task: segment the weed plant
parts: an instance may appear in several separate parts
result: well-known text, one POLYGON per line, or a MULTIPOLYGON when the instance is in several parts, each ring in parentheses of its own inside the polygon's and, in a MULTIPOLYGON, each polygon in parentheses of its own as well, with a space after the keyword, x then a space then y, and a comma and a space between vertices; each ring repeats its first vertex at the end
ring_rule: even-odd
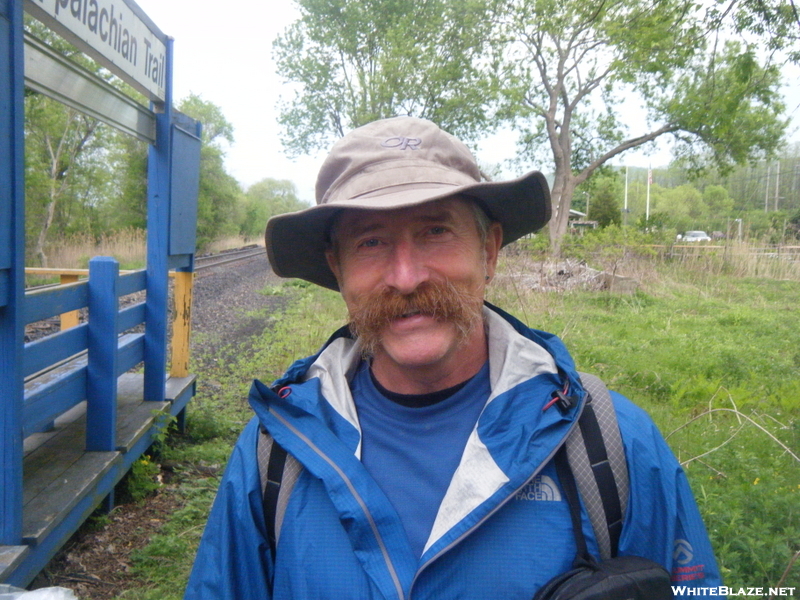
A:
POLYGON ((133 463, 129 472, 123 480, 124 488, 124 493, 120 495, 119 501, 123 502, 130 500, 134 502, 140 502, 157 490, 161 485, 159 478, 160 476, 160 466, 151 460, 147 455, 143 455, 142 457, 133 463))
MULTIPOLYGON (((488 299, 535 327, 556 333, 565 340, 581 370, 595 373, 650 413, 686 470, 714 546, 726 586, 793 586, 800 582, 800 562, 790 563, 800 548, 800 350, 797 345, 800 280, 790 272, 775 280, 766 269, 756 278, 738 269, 716 268, 705 259, 675 261, 663 252, 631 248, 619 242, 592 247, 582 246, 582 258, 596 267, 638 279, 640 290, 628 295, 578 289, 550 292, 532 291, 530 282, 540 268, 541 251, 523 247, 505 250, 496 280, 488 299)), ((197 397, 189 404, 188 435, 176 438, 165 451, 167 458, 185 466, 182 508, 149 546, 137 553, 135 565, 143 585, 122 595, 127 599, 180 599, 222 468, 236 438, 251 414, 245 400, 252 377, 271 383, 296 359, 313 353, 345 320, 344 305, 336 293, 302 283, 292 283, 271 288, 264 293, 291 295, 284 314, 262 315, 268 328, 248 344, 226 349, 210 360, 193 356, 200 383, 197 397)))

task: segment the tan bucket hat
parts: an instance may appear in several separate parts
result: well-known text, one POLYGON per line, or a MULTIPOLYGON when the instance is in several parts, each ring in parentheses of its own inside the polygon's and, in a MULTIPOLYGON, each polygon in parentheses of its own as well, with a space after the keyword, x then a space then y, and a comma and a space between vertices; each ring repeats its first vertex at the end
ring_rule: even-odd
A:
POLYGON ((477 162, 464 144, 429 121, 412 117, 397 117, 377 121, 353 130, 335 144, 321 167, 316 184, 316 206, 302 211, 273 216, 267 224, 265 239, 268 256, 274 272, 281 277, 297 277, 337 291, 339 286, 325 259, 331 222, 338 211, 348 208, 387 210, 419 204, 459 194, 474 198, 492 220, 503 224, 503 246, 543 227, 551 217, 550 193, 546 178, 536 170, 520 178, 503 182, 482 182, 477 162))

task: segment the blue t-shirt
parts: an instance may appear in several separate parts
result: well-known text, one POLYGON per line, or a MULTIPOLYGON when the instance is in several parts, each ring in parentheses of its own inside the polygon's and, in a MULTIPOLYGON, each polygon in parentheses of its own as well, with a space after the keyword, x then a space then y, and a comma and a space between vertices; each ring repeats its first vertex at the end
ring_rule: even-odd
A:
POLYGON ((421 556, 433 525, 439 507, 461 458, 464 448, 490 393, 488 361, 477 374, 451 396, 430 406, 414 407, 404 406, 389 399, 378 391, 371 377, 368 363, 363 362, 351 383, 351 387, 362 431, 362 462, 389 499, 399 515, 415 555, 421 556))

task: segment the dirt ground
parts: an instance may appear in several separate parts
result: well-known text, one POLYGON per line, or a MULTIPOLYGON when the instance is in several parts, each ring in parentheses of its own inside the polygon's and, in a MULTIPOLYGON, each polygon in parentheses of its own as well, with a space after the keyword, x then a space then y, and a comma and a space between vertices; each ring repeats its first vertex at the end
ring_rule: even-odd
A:
POLYGON ((180 496, 174 493, 174 488, 167 484, 144 502, 118 506, 108 515, 109 523, 96 531, 86 525, 79 531, 36 579, 32 588, 56 586, 71 589, 80 600, 111 600, 135 584, 131 570, 130 557, 135 550, 144 547, 172 513, 180 507, 180 496))

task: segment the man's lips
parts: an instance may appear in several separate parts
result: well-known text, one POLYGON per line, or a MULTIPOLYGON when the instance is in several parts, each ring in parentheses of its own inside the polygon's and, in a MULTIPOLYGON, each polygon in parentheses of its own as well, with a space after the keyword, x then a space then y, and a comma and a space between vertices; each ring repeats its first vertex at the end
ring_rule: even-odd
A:
POLYGON ((400 315, 395 318, 407 318, 422 314, 421 313, 421 312, 417 310, 413 311, 411 311, 400 315))
POLYGON ((413 311, 398 315, 389 320, 389 327, 395 329, 411 328, 428 323, 435 320, 434 316, 418 311, 413 311))

